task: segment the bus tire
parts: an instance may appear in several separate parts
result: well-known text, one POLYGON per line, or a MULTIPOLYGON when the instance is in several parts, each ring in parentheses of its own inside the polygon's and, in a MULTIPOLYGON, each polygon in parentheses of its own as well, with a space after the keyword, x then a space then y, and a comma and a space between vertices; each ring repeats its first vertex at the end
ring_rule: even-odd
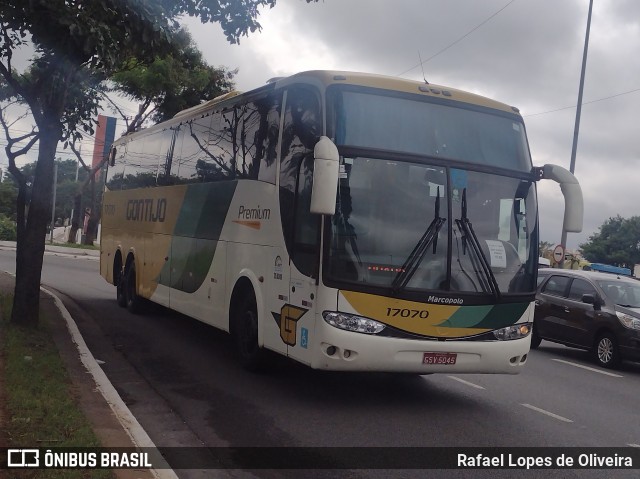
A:
POLYGON ((114 282, 116 286, 116 294, 117 304, 121 307, 126 307, 127 305, 126 297, 124 289, 124 274, 122 268, 122 262, 119 255, 114 264, 114 282))
POLYGON ((139 314, 142 309, 142 303, 143 299, 137 294, 136 287, 136 276, 135 261, 131 260, 128 267, 125 271, 123 290, 124 290, 125 302, 127 309, 134 314, 139 314))
POLYGON ((122 279, 117 283, 116 290, 116 294, 117 302, 118 306, 122 307, 126 307, 127 305, 126 296, 124 290, 123 280, 122 279))
POLYGON ((264 370, 266 365, 265 360, 265 351, 258 343, 258 319, 257 306, 255 296, 252 291, 243 294, 234 308, 233 313, 233 339, 235 343, 236 351, 240 364, 247 370, 255 372, 264 370))

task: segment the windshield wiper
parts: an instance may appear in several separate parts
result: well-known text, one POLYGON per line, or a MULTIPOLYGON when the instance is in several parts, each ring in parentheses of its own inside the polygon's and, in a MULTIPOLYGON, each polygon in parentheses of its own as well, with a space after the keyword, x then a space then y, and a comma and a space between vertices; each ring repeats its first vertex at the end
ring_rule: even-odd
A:
POLYGON ((437 239, 439 232, 446 220, 445 218, 440 217, 440 188, 438 185, 436 199, 434 217, 427 229, 403 264, 400 271, 394 279, 391 286, 394 294, 404 289, 417 270, 425 255, 430 245, 433 245, 433 254, 435 254, 437 249, 437 239))
POLYGON ((466 247, 468 243, 478 261, 471 260, 476 271, 478 262, 486 278, 485 289, 492 293, 499 300, 501 295, 498 283, 492 271, 489 263, 482 249, 478 238, 473 229, 472 225, 467 216, 467 211, 466 188, 464 188, 462 193, 461 218, 455 220, 456 224, 463 234, 462 241, 462 246, 463 254, 466 254, 466 247))

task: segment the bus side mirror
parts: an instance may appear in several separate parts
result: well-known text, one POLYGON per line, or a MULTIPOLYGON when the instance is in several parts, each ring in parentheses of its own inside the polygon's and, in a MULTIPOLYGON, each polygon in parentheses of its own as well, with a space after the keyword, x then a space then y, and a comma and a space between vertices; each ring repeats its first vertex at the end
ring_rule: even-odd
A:
POLYGON ((547 164, 542 167, 542 179, 550 179, 560 184, 561 190, 565 199, 564 224, 564 229, 568 232, 581 232, 583 224, 583 198, 581 188, 575 176, 569 171, 562 167, 555 165, 547 164))
POLYGON ((316 144, 314 148, 314 167, 310 211, 311 213, 331 215, 335 214, 336 204, 337 189, 339 174, 339 156, 337 148, 333 142, 326 136, 322 136, 316 144))

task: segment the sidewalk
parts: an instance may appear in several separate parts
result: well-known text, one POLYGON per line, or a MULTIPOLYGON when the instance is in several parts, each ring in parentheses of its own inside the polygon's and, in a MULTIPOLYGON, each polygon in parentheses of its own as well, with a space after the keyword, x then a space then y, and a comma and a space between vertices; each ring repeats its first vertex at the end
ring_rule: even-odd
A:
MULTIPOLYGON (((92 259, 99 259, 100 254, 100 250, 94 249, 89 249, 74 247, 67 247, 59 245, 53 245, 49 243, 48 238, 45 244, 45 253, 70 255, 78 257, 88 257, 92 259)), ((8 241, 0 241, 0 249, 16 249, 16 242, 8 241)))
MULTIPOLYGON (((150 444, 137 444, 132 437, 132 424, 127 431, 122 423, 123 417, 130 413, 124 404, 117 404, 121 400, 85 345, 73 320, 58 298, 43 291, 40 298, 41 307, 52 320, 51 333, 69 376, 78 405, 87 418, 103 447, 148 447, 150 444), (113 389, 113 393, 109 394, 109 387, 113 389), (100 379, 100 373, 105 379, 100 379), (118 398, 113 397, 114 392, 118 398)), ((113 469, 114 476, 119 479, 148 479, 174 476, 172 470, 113 469)), ((8 273, 0 272, 0 292, 13 294, 15 278, 8 273)), ((72 249, 72 255, 78 252, 74 248, 56 248, 64 250, 72 249)), ((0 246, 10 247, 4 241, 0 246)), ((0 389, 2 389, 2 378, 0 374, 0 389)), ((3 418, 10 421, 12 418, 3 418)))

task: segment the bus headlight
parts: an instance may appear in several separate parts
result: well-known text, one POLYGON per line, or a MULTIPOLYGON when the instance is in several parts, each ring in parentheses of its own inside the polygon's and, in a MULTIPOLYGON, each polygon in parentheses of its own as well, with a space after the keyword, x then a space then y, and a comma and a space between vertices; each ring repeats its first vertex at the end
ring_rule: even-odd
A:
POLYGON ((384 330, 385 325, 372 319, 351 314, 336 312, 324 311, 322 314, 325 321, 329 324, 337 328, 350 331, 368 334, 377 334, 384 330))
POLYGON ((640 319, 636 318, 624 313, 620 312, 615 312, 620 322, 626 327, 631 329, 640 330, 640 319))
POLYGON ((531 323, 520 323, 493 331, 495 338, 502 341, 514 340, 523 338, 527 336, 531 331, 531 323))

